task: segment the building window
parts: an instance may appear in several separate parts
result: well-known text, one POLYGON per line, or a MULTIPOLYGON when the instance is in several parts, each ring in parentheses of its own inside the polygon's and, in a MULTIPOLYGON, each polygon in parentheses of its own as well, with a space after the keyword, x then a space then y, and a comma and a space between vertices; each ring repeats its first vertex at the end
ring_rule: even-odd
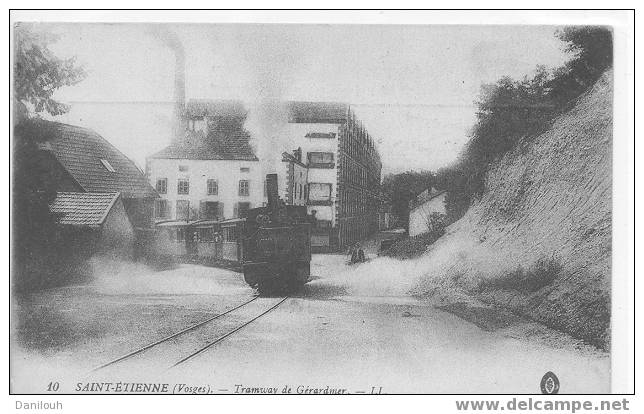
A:
POLYGON ((187 179, 178 179, 177 190, 177 194, 184 195, 190 194, 189 193, 189 180, 187 179))
POLYGON ((198 229, 199 241, 202 242, 214 242, 215 240, 215 232, 213 228, 211 227, 207 227, 209 228, 200 228, 198 229))
POLYGON ((179 165, 178 169, 179 169, 180 172, 185 172, 189 171, 189 167, 186 165, 179 165))
POLYGON ((310 152, 307 154, 309 166, 315 168, 334 168, 334 154, 331 152, 310 152))
POLYGON ((240 172, 245 173, 246 173, 250 172, 250 168, 248 167, 241 167, 240 170, 240 172))
POLYGON ((240 180, 239 183, 239 196, 249 196, 249 181, 247 180, 240 180))
POLYGON ((208 179, 207 182, 207 195, 217 195, 218 193, 218 183, 216 179, 208 179))
POLYGON ((157 179, 156 186, 156 191, 160 194, 167 194, 167 178, 160 178, 162 179, 157 179))
POLYGON ((155 217, 158 218, 169 218, 169 213, 168 204, 167 200, 160 199, 156 199, 158 200, 155 200, 155 217))
POLYGON ((237 238, 237 234, 236 227, 224 227, 223 229, 222 227, 223 237, 223 241, 226 242, 236 242, 237 238))
POLYGON ((250 203, 248 202, 238 202, 236 206, 235 207, 235 216, 239 218, 243 218, 247 217, 248 210, 250 209, 250 203))
POLYGON ((302 184, 299 184, 299 199, 302 199, 303 197, 303 189, 302 184))
POLYGON ((176 205, 176 219, 179 220, 188 220, 190 211, 189 202, 188 200, 177 200, 176 205))
POLYGON ((308 186, 309 187, 308 194, 308 198, 310 201, 327 202, 331 202, 331 193, 332 185, 328 183, 309 183, 308 186))
POLYGON ((218 202, 204 201, 200 203, 200 218, 205 219, 209 219, 214 220, 220 218, 220 203, 218 202))
POLYGON ((100 159, 100 160, 102 164, 108 171, 113 173, 116 172, 116 171, 109 162, 108 160, 104 159, 100 159))

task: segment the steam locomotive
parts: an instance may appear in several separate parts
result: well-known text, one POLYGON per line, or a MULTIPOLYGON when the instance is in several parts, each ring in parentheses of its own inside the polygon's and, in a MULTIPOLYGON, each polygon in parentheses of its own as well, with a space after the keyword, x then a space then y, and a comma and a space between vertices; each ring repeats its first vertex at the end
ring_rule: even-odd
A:
POLYGON ((308 215, 305 206, 286 205, 278 196, 277 174, 266 175, 268 202, 267 206, 252 209, 248 211, 242 231, 242 267, 245 281, 252 287, 257 288, 260 294, 284 293, 293 290, 307 282, 310 276, 311 246, 311 226, 315 223, 313 216, 308 215))

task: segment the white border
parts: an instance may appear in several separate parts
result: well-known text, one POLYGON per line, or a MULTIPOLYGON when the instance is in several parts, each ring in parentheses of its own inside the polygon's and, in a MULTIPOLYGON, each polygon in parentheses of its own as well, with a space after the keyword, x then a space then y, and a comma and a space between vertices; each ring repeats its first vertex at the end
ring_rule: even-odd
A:
MULTIPOLYGON (((629 393, 633 391, 633 305, 632 300, 634 267, 633 236, 634 199, 633 106, 633 37, 634 25, 631 12, 589 11, 367 11, 354 12, 274 11, 269 12, 247 11, 138 11, 134 12, 74 11, 18 11, 11 15, 12 20, 117 22, 256 23, 407 24, 548 24, 552 25, 597 24, 613 26, 615 35, 615 87, 613 197, 614 206, 613 239, 612 393, 629 393)), ((233 408, 241 403, 250 403, 263 411, 281 410, 286 398, 271 398, 197 397, 193 398, 85 396, 58 398, 66 404, 64 412, 87 412, 88 407, 97 412, 130 411, 134 409, 148 413, 152 407, 163 412, 188 411, 205 411, 214 412, 233 408)), ((317 399, 315 403, 297 398, 301 408, 311 412, 343 407, 363 411, 367 409, 365 402, 369 399, 369 409, 393 411, 401 409, 400 403, 405 397, 382 397, 378 399, 358 397, 317 399)), ((425 411, 455 412, 453 400, 459 397, 445 396, 432 396, 431 406, 419 406, 425 411)), ((610 4, 595 1, 583 3, 587 7, 633 7, 630 2, 615 1, 610 4)), ((537 4, 542 7, 565 6, 561 1, 548 1, 537 4)), ((113 1, 110 6, 133 6, 133 1, 113 1)), ((84 3, 77 1, 60 6, 71 7, 85 7, 84 3)), ((497 7, 514 7, 512 2, 497 2, 497 7)), ((7 218, 8 199, 0 208, 7 218)), ((8 388, 6 374, 0 382, 0 387, 8 388)), ((3 354, 8 356, 7 341, 2 341, 3 354)), ((3 332, 9 332, 6 317, 2 322, 3 332)), ((8 299, 7 283, 3 285, 3 298, 8 299)), ((52 7, 50 2, 36 2, 42 7, 52 7)), ((297 7, 302 5, 292 2, 281 7, 297 7)), ((1 102, 6 115, 8 99, 1 102)), ((158 4, 159 7, 171 7, 176 4, 158 4)), ((3 48, 8 48, 8 39, 4 39, 3 48)), ((27 398, 13 396, 10 401, 27 398)), ((9 70, 5 64, 5 74, 9 77, 9 70)), ((254 7, 267 7, 256 2, 254 7)), ((644 282, 639 282, 638 295, 644 282)), ((9 194, 8 186, 2 194, 9 194)), ((200 4, 207 7, 215 4, 200 4)), ((595 400, 602 398, 583 398, 595 400)), ((52 400, 48 397, 39 399, 52 400)))

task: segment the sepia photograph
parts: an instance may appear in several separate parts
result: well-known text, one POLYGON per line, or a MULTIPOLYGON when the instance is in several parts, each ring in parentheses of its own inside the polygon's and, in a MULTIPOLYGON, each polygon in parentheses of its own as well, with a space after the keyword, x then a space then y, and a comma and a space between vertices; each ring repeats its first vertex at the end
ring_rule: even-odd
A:
POLYGON ((627 69, 615 65, 616 34, 612 25, 595 24, 487 24, 394 24, 198 22, 154 19, 76 21, 72 10, 43 20, 10 16, 10 356, 9 393, 14 394, 577 394, 613 393, 615 292, 624 290, 614 279, 613 229, 615 145, 632 146, 633 136, 614 134, 615 81, 627 69))

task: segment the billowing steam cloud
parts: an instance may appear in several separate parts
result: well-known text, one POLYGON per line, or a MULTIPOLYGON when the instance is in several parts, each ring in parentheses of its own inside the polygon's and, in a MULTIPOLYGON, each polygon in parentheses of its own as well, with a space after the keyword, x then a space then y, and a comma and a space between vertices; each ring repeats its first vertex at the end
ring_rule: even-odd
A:
POLYGON ((251 144, 262 164, 263 172, 265 174, 278 172, 282 152, 294 149, 295 144, 291 141, 287 130, 288 120, 288 110, 287 106, 284 102, 274 99, 267 99, 269 98, 247 103, 249 109, 249 113, 244 128, 251 133, 251 144))
MULTIPOLYGON (((245 103, 249 111, 244 127, 251 135, 251 144, 262 163, 264 174, 278 172, 282 152, 294 150, 298 146, 290 137, 287 130, 289 114, 286 102, 290 88, 294 84, 302 56, 298 42, 289 31, 282 27, 259 26, 249 28, 237 37, 237 41, 244 46, 241 51, 244 58, 244 72, 249 72, 252 80, 252 96, 245 96, 245 103), (257 44, 257 38, 263 39, 261 44, 257 44)), ((174 51, 176 60, 175 73, 175 119, 177 123, 174 136, 179 137, 185 128, 182 122, 182 116, 185 104, 185 53, 183 45, 176 33, 162 25, 151 26, 148 31, 150 35, 174 51)), ((213 100, 220 96, 211 96, 213 100)), ((226 74, 232 76, 236 74, 226 74)))
POLYGON ((298 43, 284 28, 268 28, 259 26, 255 29, 247 32, 249 42, 254 38, 263 38, 262 44, 257 45, 251 43, 244 53, 247 66, 252 72, 254 79, 254 91, 256 95, 251 102, 246 103, 250 110, 244 127, 251 133, 251 143, 264 167, 264 173, 271 173, 276 172, 280 162, 282 152, 295 149, 297 145, 290 137, 287 130, 289 114, 286 102, 289 90, 295 82, 301 56, 298 43))

